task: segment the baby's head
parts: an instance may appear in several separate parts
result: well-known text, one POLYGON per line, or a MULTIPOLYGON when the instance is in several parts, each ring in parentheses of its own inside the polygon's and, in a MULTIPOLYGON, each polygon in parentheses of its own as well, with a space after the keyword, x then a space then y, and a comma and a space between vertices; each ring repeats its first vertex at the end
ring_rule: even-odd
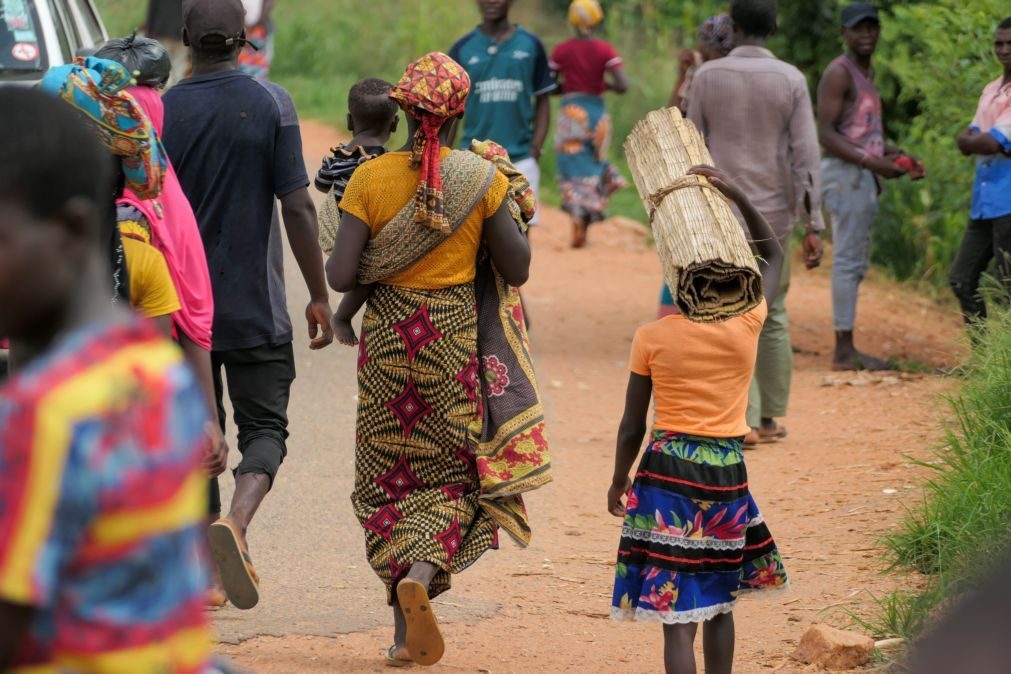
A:
POLYGON ((389 96, 393 86, 386 81, 374 78, 368 78, 358 82, 350 90, 348 100, 348 128, 354 135, 368 133, 376 137, 383 145, 396 130, 399 119, 399 105, 389 96))

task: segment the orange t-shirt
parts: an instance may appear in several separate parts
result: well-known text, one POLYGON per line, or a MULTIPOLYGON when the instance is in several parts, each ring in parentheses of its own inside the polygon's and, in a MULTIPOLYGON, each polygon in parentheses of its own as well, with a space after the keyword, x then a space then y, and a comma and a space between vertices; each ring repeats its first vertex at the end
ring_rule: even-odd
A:
POLYGON ((746 415, 749 388, 756 361, 758 339, 767 315, 767 304, 763 301, 756 308, 744 315, 719 323, 694 323, 679 315, 671 315, 642 327, 636 332, 631 351, 630 366, 631 372, 652 378, 656 418, 653 426, 658 430, 718 438, 741 437, 749 431, 746 415))

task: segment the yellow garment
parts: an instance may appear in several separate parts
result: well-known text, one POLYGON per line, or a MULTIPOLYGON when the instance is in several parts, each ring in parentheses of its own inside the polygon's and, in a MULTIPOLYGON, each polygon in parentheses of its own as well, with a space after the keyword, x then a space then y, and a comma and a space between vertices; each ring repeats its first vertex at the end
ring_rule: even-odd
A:
POLYGON ((604 17, 602 8, 597 0, 573 0, 570 5, 568 12, 569 22, 576 28, 580 30, 591 30, 601 23, 604 17))
MULTIPOLYGON (((510 189, 509 180, 497 171, 492 183, 484 197, 476 206, 464 223, 438 247, 409 268, 382 282, 388 285, 417 289, 441 289, 472 282, 476 274, 476 257, 481 244, 484 221, 492 216, 501 206, 510 189)), ((410 165, 410 152, 391 152, 359 165, 353 174, 345 190, 339 209, 360 219, 368 225, 374 238, 415 196, 420 170, 410 165)), ((452 150, 442 147, 441 159, 452 150)), ((454 199, 454 194, 446 193, 446 200, 454 199)))
POLYGON ((129 284, 131 303, 138 313, 147 318, 155 318, 171 314, 180 310, 181 306, 163 254, 151 245, 130 236, 121 236, 129 277, 129 284))

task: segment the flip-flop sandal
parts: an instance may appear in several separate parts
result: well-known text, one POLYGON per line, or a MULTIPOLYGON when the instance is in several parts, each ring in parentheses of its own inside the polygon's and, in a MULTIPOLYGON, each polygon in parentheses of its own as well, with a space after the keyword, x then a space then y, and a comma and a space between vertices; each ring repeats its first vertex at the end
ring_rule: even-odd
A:
POLYGON ((236 608, 247 610, 253 608, 259 602, 258 577, 254 568, 248 551, 233 523, 226 518, 222 518, 208 527, 208 541, 213 560, 220 572, 223 586, 228 599, 236 608))
POLYGON ((760 443, 761 439, 757 432, 752 431, 745 435, 743 443, 743 449, 749 450, 756 449, 760 443))
POLYGON ((418 664, 428 666, 435 664, 442 658, 445 650, 444 641, 432 609, 426 589, 421 583, 408 579, 400 581, 397 587, 398 601, 407 623, 406 647, 413 661, 418 664))
POLYGON ((385 662, 387 666, 392 667, 401 668, 410 666, 414 664, 413 660, 398 658, 393 654, 397 650, 397 645, 393 645, 385 652, 385 662))
POLYGON ((786 438, 788 435, 787 429, 783 426, 777 423, 775 430, 767 432, 761 429, 758 432, 759 438, 759 442, 765 444, 770 443, 774 443, 786 438))

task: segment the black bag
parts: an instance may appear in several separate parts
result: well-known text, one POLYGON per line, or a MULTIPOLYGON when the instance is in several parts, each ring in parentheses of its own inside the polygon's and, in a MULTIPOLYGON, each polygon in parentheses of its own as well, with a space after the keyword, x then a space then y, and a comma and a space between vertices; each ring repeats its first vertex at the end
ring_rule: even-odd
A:
POLYGON ((122 64, 133 74, 139 85, 162 88, 170 78, 172 63, 167 50, 155 39, 139 36, 135 33, 127 37, 111 39, 95 53, 96 57, 111 60, 122 64))

